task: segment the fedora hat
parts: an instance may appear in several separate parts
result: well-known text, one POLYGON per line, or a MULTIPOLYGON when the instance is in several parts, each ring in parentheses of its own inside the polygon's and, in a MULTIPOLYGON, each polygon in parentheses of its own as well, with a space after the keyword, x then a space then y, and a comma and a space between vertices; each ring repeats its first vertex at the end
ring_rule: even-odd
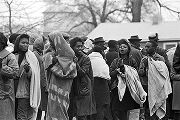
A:
POLYGON ((103 37, 100 37, 96 38, 92 41, 94 45, 95 44, 96 44, 100 42, 105 42, 104 38, 103 37))
POLYGON ((158 35, 158 33, 151 33, 148 37, 149 40, 152 41, 156 41, 157 42, 159 40, 158 35))
POLYGON ((134 35, 136 36, 131 36, 130 39, 127 39, 131 42, 136 41, 141 41, 143 39, 140 39, 138 35, 134 35))

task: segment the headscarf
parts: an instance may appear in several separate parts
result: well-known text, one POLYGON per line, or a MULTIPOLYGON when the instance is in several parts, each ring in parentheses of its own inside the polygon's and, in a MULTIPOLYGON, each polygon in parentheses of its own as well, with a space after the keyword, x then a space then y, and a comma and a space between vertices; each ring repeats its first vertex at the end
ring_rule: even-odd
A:
POLYGON ((68 45, 66 41, 63 37, 61 33, 57 32, 53 32, 48 35, 49 39, 50 42, 52 42, 50 43, 54 45, 55 53, 57 56, 58 61, 62 68, 64 73, 66 73, 69 69, 69 68, 73 62, 73 58, 75 57, 75 54, 71 47, 68 45))
POLYGON ((29 35, 26 34, 22 34, 18 36, 15 42, 14 48, 14 52, 12 53, 16 53, 20 52, 19 47, 20 40, 23 38, 27 38, 29 41, 29 35))
POLYGON ((41 55, 43 53, 44 47, 44 42, 42 37, 37 38, 34 42, 33 46, 33 50, 35 50, 39 52, 41 55))
POLYGON ((26 38, 29 39, 29 35, 25 34, 22 34, 18 36, 15 42, 14 49, 13 53, 16 54, 14 53, 19 53, 18 62, 19 66, 20 65, 25 56, 25 54, 27 51, 26 52, 22 52, 19 48, 19 44, 22 38, 26 38))
POLYGON ((8 40, 7 39, 4 35, 4 34, 0 32, 0 43, 3 47, 4 49, 7 45, 8 47, 7 42, 8 40))

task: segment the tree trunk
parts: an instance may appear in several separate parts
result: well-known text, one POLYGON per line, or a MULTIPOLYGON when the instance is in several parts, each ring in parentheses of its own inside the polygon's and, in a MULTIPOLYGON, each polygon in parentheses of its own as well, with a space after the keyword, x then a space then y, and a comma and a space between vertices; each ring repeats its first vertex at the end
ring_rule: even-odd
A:
POLYGON ((11 20, 12 16, 11 5, 12 4, 7 2, 8 7, 9 11, 9 30, 10 34, 14 33, 12 31, 12 25, 11 27, 12 24, 12 20, 11 22, 12 18, 11 20))
POLYGON ((132 5, 132 22, 140 22, 141 20, 141 9, 143 1, 144 0, 133 0, 131 1, 132 5))

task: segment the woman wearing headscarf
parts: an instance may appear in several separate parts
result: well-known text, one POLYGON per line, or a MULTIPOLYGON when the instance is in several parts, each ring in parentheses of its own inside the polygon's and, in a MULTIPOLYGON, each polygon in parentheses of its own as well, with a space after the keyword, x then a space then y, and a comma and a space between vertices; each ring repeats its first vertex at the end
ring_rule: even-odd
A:
POLYGON ((55 32, 53 32, 48 35, 50 44, 51 50, 45 54, 43 60, 44 58, 45 64, 45 69, 47 73, 48 87, 48 99, 47 112, 46 119, 49 120, 57 119, 58 120, 67 120, 69 119, 68 115, 69 101, 69 95, 71 88, 73 80, 76 77, 77 73, 76 69, 76 65, 74 62, 75 53, 67 43, 63 37, 61 33, 55 32))
POLYGON ((17 120, 36 120, 38 109, 38 108, 40 104, 41 97, 40 80, 40 69, 38 60, 34 53, 28 49, 29 45, 29 37, 27 34, 23 34, 19 36, 18 36, 17 40, 16 40, 14 48, 14 52, 18 61, 19 68, 18 82, 16 94, 16 97, 18 101, 17 112, 17 120))
POLYGON ((13 81, 12 79, 16 77, 19 69, 18 64, 14 55, 6 50, 5 48, 7 45, 7 38, 2 34, 4 33, 0 33, 0 120, 15 120, 14 107, 14 100, 15 102, 14 93, 13 81))
POLYGON ((43 58, 44 42, 43 37, 41 37, 37 38, 34 42, 33 47, 33 51, 37 58, 39 62, 40 68, 40 79, 41 83, 40 81, 41 85, 41 103, 38 111, 37 120, 41 120, 42 112, 43 111, 44 111, 46 112, 47 108, 47 100, 48 96, 47 89, 47 78, 46 80, 44 65, 43 58))
POLYGON ((136 62, 129 54, 131 50, 130 46, 127 41, 126 39, 122 39, 118 41, 119 48, 118 51, 119 53, 119 57, 115 59, 114 60, 111 65, 110 68, 110 73, 112 85, 111 87, 112 91, 111 90, 113 98, 112 99, 112 108, 113 116, 115 120, 128 120, 128 110, 130 110, 134 109, 139 108, 139 106, 132 97, 130 92, 128 88, 125 89, 125 92, 123 97, 121 101, 119 100, 118 85, 118 80, 117 75, 119 74, 122 76, 120 77, 125 77, 125 69, 124 65, 127 65, 136 68, 138 68, 138 66, 136 62), (120 70, 120 74, 118 70, 118 68, 120 70))

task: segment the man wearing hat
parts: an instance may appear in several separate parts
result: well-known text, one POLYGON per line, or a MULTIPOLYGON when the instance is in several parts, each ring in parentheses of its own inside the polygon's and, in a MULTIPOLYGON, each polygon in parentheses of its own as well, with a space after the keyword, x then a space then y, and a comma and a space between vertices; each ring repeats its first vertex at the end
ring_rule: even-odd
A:
POLYGON ((143 57, 141 52, 140 49, 140 41, 143 39, 139 39, 138 35, 134 35, 136 36, 131 36, 130 39, 128 39, 131 45, 131 50, 130 55, 132 55, 132 56, 136 61, 138 65, 139 68, 140 64, 142 57, 143 57))
POLYGON ((130 39, 128 39, 131 44, 131 46, 132 46, 137 49, 140 50, 141 50, 140 47, 140 41, 143 39, 140 39, 138 35, 134 35, 136 36, 131 36, 130 39))
MULTIPOLYGON (((158 33, 151 33, 148 37, 149 41, 155 41, 157 44, 156 53, 157 53, 162 56, 163 56, 165 60, 165 63, 167 66, 170 74, 171 70, 171 66, 166 53, 167 51, 164 49, 158 46, 158 40, 159 42, 158 33)), ((172 102, 172 95, 171 93, 168 97, 167 102, 166 101, 167 105, 166 108, 167 106, 166 113, 167 113, 165 117, 166 118, 168 118, 172 116, 171 114, 172 114, 171 106, 172 102)))
POLYGON ((159 38, 158 37, 158 33, 153 33, 148 36, 149 41, 155 41, 157 44, 156 53, 157 53, 162 56, 164 57, 166 65, 167 65, 169 72, 171 69, 170 70, 170 65, 166 52, 168 52, 164 49, 159 47, 158 44, 159 38))
POLYGON ((103 37, 99 37, 95 38, 94 40, 92 40, 93 45, 94 43, 94 47, 87 53, 88 55, 94 51, 94 50, 99 51, 104 58, 105 58, 105 55, 104 50, 108 49, 107 48, 105 45, 105 41, 103 37))

